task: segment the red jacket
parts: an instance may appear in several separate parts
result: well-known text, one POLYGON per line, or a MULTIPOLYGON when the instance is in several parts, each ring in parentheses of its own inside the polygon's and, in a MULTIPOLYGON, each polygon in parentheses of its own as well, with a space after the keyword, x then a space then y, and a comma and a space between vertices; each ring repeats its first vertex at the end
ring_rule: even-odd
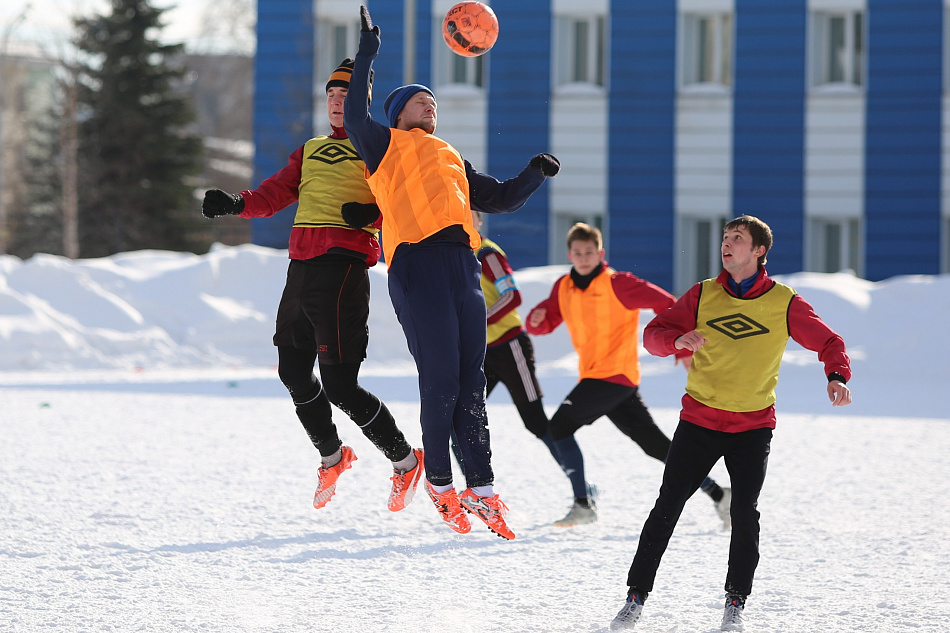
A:
MULTIPOLYGON (((838 373, 847 381, 851 378, 850 362, 843 339, 821 320, 808 302, 796 293, 789 305, 787 318, 790 337, 805 348, 818 353, 819 360, 824 364, 825 374, 838 373)), ((685 351, 674 348, 674 341, 682 335, 696 329, 701 283, 696 283, 671 307, 656 316, 646 327, 643 334, 643 345, 650 354, 663 357, 674 354, 680 357, 690 355, 685 351)), ((735 412, 712 408, 702 404, 687 394, 682 399, 681 419, 709 429, 730 432, 738 432, 761 428, 774 428, 776 423, 775 405, 759 411, 735 412)), ((744 294, 744 298, 750 299, 760 296, 775 284, 764 268, 759 267, 759 277, 751 288, 744 294)), ((729 273, 722 271, 716 281, 735 297, 728 284, 729 273)))

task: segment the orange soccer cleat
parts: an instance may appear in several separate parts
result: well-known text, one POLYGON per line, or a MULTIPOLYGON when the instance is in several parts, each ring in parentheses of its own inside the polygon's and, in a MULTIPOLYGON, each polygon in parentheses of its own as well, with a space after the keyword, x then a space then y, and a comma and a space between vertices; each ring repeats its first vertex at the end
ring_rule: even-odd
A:
POLYGON ((508 540, 515 540, 515 535, 506 525, 505 520, 508 510, 507 506, 501 501, 497 494, 491 497, 479 497, 470 488, 465 490, 461 496, 460 503, 465 510, 481 519, 488 527, 492 531, 499 536, 508 540))
POLYGON ((455 531, 462 534, 470 532, 471 525, 466 515, 462 510, 457 492, 453 489, 442 493, 436 493, 429 482, 426 480, 425 487, 427 492, 445 522, 455 531))
POLYGON ((330 467, 321 466, 318 470, 319 483, 315 493, 313 505, 317 509, 324 507, 331 499, 335 492, 337 481, 342 472, 350 468, 352 463, 358 459, 353 450, 347 446, 342 446, 341 450, 342 456, 340 461, 336 464, 330 467))
POLYGON ((417 464, 414 468, 404 471, 394 470, 394 474, 391 478, 392 483, 392 487, 388 505, 389 510, 393 512, 403 510, 412 500, 419 482, 424 471, 424 453, 422 449, 414 449, 413 453, 417 459, 417 464))

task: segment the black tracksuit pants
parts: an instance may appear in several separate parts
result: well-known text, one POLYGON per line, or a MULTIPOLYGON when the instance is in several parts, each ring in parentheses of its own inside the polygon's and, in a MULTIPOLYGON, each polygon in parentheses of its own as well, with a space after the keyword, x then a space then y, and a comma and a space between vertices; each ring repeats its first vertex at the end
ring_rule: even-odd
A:
POLYGON ((736 433, 715 431, 681 420, 674 435, 668 454, 659 496, 641 532, 638 548, 628 574, 627 585, 642 592, 652 591, 658 567, 686 502, 699 487, 718 459, 723 458, 731 479, 732 494, 731 507, 732 530, 725 592, 747 596, 751 593, 754 573, 759 559, 759 517, 757 502, 765 477, 773 429, 765 428, 736 433))

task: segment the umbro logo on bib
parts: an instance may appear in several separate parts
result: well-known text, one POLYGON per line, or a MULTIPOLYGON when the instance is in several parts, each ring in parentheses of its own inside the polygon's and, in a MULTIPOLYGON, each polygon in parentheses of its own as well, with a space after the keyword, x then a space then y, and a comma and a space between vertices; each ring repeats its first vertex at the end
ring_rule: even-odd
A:
POLYGON ((333 143, 327 143, 322 145, 313 153, 307 158, 310 160, 317 160, 329 164, 336 164, 343 161, 352 160, 357 161, 361 160, 354 149, 341 144, 333 143))
POLYGON ((733 339, 736 340, 769 333, 769 329, 750 318, 741 314, 732 314, 705 322, 707 325, 733 339))

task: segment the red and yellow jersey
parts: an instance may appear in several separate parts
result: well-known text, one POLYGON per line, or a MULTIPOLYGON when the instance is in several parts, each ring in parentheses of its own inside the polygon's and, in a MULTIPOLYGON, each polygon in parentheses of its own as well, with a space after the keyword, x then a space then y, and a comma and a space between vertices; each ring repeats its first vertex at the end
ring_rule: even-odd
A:
MULTIPOLYGON (((694 284, 671 308, 662 312, 646 326, 643 336, 644 347, 655 356, 682 355, 675 345, 677 339, 685 333, 705 327, 704 336, 708 341, 703 348, 709 355, 710 333, 742 341, 742 348, 725 346, 726 340, 719 340, 716 348, 723 352, 742 351, 740 364, 755 362, 763 373, 755 379, 769 382, 773 391, 778 371, 766 376, 764 367, 772 367, 780 361, 785 344, 754 334, 758 330, 755 324, 742 317, 747 316, 760 325, 772 322, 780 338, 783 331, 804 348, 817 352, 825 374, 839 373, 848 381, 851 376, 850 362, 843 339, 818 317, 811 305, 790 289, 779 289, 777 294, 771 295, 776 283, 761 266, 755 283, 740 300, 728 289, 729 273, 723 270, 717 279, 694 284), (775 323, 773 311, 784 303, 787 307, 783 324, 775 323), (752 306, 762 300, 774 303, 761 314, 752 306), (728 294, 735 305, 727 305, 723 296, 712 301, 712 295, 728 294), (700 305, 704 299, 709 302, 700 317, 700 305), (775 356, 766 359, 766 349, 775 356), (764 343, 763 347, 753 346, 757 342, 764 343)), ((760 428, 774 428, 776 424, 775 404, 749 410, 746 406, 758 406, 741 397, 736 399, 744 410, 704 404, 687 392, 683 397, 681 419, 716 431, 739 432, 760 428)), ((705 399, 710 400, 708 384, 715 380, 715 385, 723 385, 724 393, 734 393, 738 388, 729 375, 718 371, 715 358, 709 358, 697 368, 695 354, 689 372, 695 393, 705 399), (705 376, 693 378, 693 373, 698 369, 704 371, 705 376)), ((766 393, 764 385, 749 383, 742 386, 750 392, 766 393)), ((775 398, 757 397, 766 402, 775 398)))
POLYGON ((524 328, 521 318, 515 308, 521 303, 521 295, 503 250, 491 240, 483 237, 476 255, 482 264, 481 287, 486 300, 487 312, 487 345, 490 346, 508 341, 518 335, 524 328))
POLYGON ((699 351, 694 352, 685 391, 697 401, 709 407, 735 412, 759 411, 774 404, 780 364, 789 338, 788 309, 796 291, 785 285, 776 283, 767 291, 753 300, 742 299, 729 294, 714 278, 703 281, 696 318, 696 329, 707 341, 699 351))
POLYGON ((289 255, 291 259, 304 260, 330 253, 364 254, 367 265, 372 267, 378 261, 381 249, 376 235, 381 221, 362 230, 353 230, 342 221, 341 205, 349 201, 371 202, 373 197, 365 178, 365 167, 342 128, 334 128, 334 135, 313 138, 291 154, 285 167, 266 179, 256 189, 241 191, 246 206, 240 216, 247 219, 270 217, 295 202, 300 201, 289 241, 289 255))
POLYGON ((387 264, 391 264, 394 251, 402 243, 414 244, 450 226, 461 225, 467 234, 473 250, 479 246, 481 238, 473 225, 465 166, 462 157, 450 144, 420 129, 404 130, 392 129, 389 146, 376 171, 366 178, 382 212, 383 244, 387 264))
MULTIPOLYGON (((349 228, 342 218, 341 207, 346 202, 372 203, 376 200, 365 178, 365 168, 348 137, 343 139, 320 136, 306 142, 303 149, 298 195, 299 203, 293 227, 330 227, 349 228)), ((374 235, 378 234, 378 229, 369 226, 362 229, 374 235)))

